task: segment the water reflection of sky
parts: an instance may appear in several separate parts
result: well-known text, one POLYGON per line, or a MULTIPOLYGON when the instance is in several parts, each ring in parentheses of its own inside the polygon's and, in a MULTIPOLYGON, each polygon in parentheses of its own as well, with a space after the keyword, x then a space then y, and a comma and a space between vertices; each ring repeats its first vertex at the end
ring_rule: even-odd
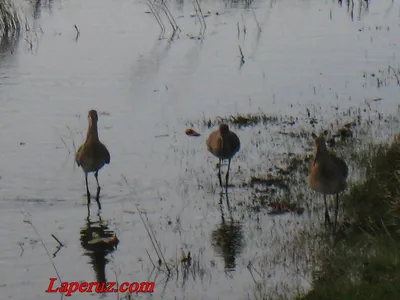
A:
MULTIPOLYGON (((46 1, 34 12, 35 3, 24 9, 28 17, 36 16, 29 31, 18 41, 5 39, 0 46, 0 101, 2 149, 0 156, 1 187, 0 216, 3 221, 0 236, 3 245, 0 257, 2 268, 8 274, 1 292, 19 299, 42 299, 53 270, 43 249, 33 241, 36 237, 23 223, 20 210, 30 211, 34 223, 50 248, 57 246, 50 234, 55 232, 67 246, 58 253, 55 262, 64 280, 93 280, 93 270, 87 264, 90 258, 83 256, 78 233, 86 214, 83 172, 72 165, 73 139, 78 146, 83 140, 87 124, 86 115, 89 109, 96 108, 99 112, 100 139, 109 147, 112 162, 100 172, 104 218, 110 220, 109 229, 115 231, 121 242, 114 261, 120 280, 142 281, 150 273, 146 250, 152 249, 139 217, 123 210, 133 211, 137 203, 147 211, 168 257, 172 258, 183 249, 198 258, 205 274, 201 283, 189 281, 183 290, 181 282, 167 285, 165 295, 191 298, 201 292, 208 298, 232 299, 232 295, 246 295, 254 284, 247 268, 249 261, 258 262, 266 252, 271 260, 280 242, 290 240, 290 231, 305 219, 286 215, 272 218, 262 212, 251 218, 233 210, 233 223, 225 206, 225 223, 221 222, 219 196, 213 193, 215 160, 206 153, 204 142, 208 128, 196 139, 185 136, 186 121, 259 111, 294 116, 304 121, 307 107, 322 123, 334 123, 340 112, 379 97, 381 101, 371 102, 373 107, 385 113, 396 112, 398 103, 396 80, 389 79, 378 90, 375 77, 385 75, 388 65, 398 68, 398 7, 390 1, 372 2, 360 15, 356 0, 352 19, 346 3, 311 1, 254 1, 252 10, 222 2, 206 1, 201 3, 203 12, 209 12, 204 40, 190 39, 188 35, 198 35, 200 27, 198 20, 189 16, 194 11, 192 2, 172 2, 170 8, 182 30, 178 38, 158 40, 159 27, 145 4, 125 0, 114 2, 102 0, 74 1, 46 1), (234 255, 236 272, 224 273, 227 260, 230 266, 234 255), (240 68, 239 44, 243 51, 245 62, 240 68), (18 244, 22 239, 26 248, 21 258, 18 244), (243 239, 243 249, 231 243, 243 239), (127 187, 121 175, 125 176, 132 186, 127 187), (81 32, 77 41, 75 23, 81 32)), ((298 144, 270 134, 271 127, 238 130, 243 146, 232 166, 233 184, 249 178, 252 169, 267 170, 274 161, 274 152, 297 151, 298 144), (260 148, 255 147, 254 139, 260 139, 260 148)), ((283 280, 308 284, 267 261, 271 287, 283 280)), ((229 200, 233 206, 249 197, 247 190, 233 188, 229 200)), ((105 268, 106 278, 114 278, 108 263, 105 268)), ((166 25, 166 38, 172 30, 166 25)), ((96 181, 90 176, 91 189, 96 181)))

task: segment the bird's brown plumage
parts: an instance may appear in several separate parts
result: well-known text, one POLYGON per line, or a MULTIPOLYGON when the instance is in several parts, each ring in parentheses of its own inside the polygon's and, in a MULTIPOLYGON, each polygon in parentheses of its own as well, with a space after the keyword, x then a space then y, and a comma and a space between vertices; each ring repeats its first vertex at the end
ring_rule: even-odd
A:
POLYGON ((76 162, 78 166, 81 166, 84 171, 88 173, 91 172, 95 172, 99 170, 106 164, 110 164, 110 155, 107 149, 104 144, 99 141, 86 140, 84 144, 80 146, 76 154, 76 162))
POLYGON ((317 137, 314 133, 313 135, 315 150, 315 158, 309 162, 309 172, 307 180, 308 184, 311 189, 324 195, 325 209, 325 220, 330 223, 328 208, 326 200, 326 195, 331 194, 336 194, 335 218, 334 229, 335 231, 336 229, 337 218, 339 206, 339 198, 338 194, 347 188, 347 178, 349 174, 348 166, 344 161, 328 151, 325 140, 323 136, 317 137))
POLYGON ((228 168, 226 176, 226 188, 228 185, 229 173, 230 167, 230 163, 232 158, 240 149, 240 141, 238 137, 234 132, 230 131, 227 124, 220 124, 218 129, 212 132, 209 136, 206 141, 207 150, 215 156, 219 158, 219 163, 218 170, 219 168, 218 177, 222 187, 221 170, 221 163, 223 159, 228 159, 228 168))
POLYGON ((96 200, 100 209, 101 207, 99 200, 100 186, 98 182, 98 171, 106 164, 110 164, 110 154, 105 145, 100 142, 98 135, 98 126, 97 128, 98 116, 96 110, 90 110, 88 114, 88 123, 89 123, 85 142, 79 147, 77 151, 75 156, 75 160, 78 166, 82 168, 85 174, 86 187, 87 189, 88 207, 89 209, 90 199, 90 195, 88 187, 87 175, 91 172, 95 172, 95 176, 98 188, 97 189, 97 195, 96 200))
POLYGON ((347 185, 346 180, 348 176, 348 166, 344 161, 333 154, 328 152, 324 137, 314 137, 316 154, 315 158, 310 161, 309 167, 308 184, 311 189, 324 194, 337 194, 346 189, 347 185))
POLYGON ((215 156, 221 159, 231 159, 240 149, 240 141, 238 137, 234 132, 230 131, 228 125, 225 124, 221 124, 218 129, 212 132, 209 136, 206 142, 207 147, 208 151, 212 153, 215 156))
POLYGON ((106 164, 110 164, 110 154, 104 144, 100 142, 98 135, 98 130, 97 126, 98 118, 96 110, 90 110, 88 116, 89 124, 86 138, 85 142, 79 147, 75 157, 75 160, 78 166, 81 166, 85 173, 94 172, 99 170, 106 164))

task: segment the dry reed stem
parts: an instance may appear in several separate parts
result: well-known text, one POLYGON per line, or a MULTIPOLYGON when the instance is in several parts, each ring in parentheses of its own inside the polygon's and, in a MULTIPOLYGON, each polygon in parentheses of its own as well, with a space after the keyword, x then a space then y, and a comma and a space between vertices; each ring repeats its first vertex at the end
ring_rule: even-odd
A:
MULTIPOLYGON (((48 257, 53 267, 60 282, 62 282, 61 277, 58 271, 54 262, 51 257, 49 252, 41 236, 32 222, 33 221, 26 220, 26 219, 22 222, 29 224, 35 232, 38 237, 39 237, 39 241, 40 241, 42 245, 45 250, 48 257)), ((61 299, 63 299, 64 295, 65 294, 61 293, 61 299)), ((22 211, 20 212, 24 215, 22 211)))

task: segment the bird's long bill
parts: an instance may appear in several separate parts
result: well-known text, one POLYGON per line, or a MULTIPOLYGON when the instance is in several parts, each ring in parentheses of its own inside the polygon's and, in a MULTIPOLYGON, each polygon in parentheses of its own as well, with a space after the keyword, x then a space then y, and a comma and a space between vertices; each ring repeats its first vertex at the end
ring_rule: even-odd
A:
POLYGON ((320 151, 321 150, 317 149, 313 163, 313 165, 315 165, 320 155, 320 151))

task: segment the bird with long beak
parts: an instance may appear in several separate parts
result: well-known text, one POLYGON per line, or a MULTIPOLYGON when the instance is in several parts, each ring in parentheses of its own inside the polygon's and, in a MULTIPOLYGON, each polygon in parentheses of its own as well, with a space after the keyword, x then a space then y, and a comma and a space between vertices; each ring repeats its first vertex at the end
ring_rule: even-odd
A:
POLYGON ((85 142, 80 146, 75 156, 75 160, 78 166, 82 167, 85 175, 86 188, 87 192, 87 202, 88 210, 89 212, 90 200, 90 194, 88 186, 88 173, 93 172, 96 179, 97 184, 97 188, 96 201, 97 201, 99 210, 101 210, 101 206, 99 198, 100 194, 100 186, 98 180, 98 171, 106 164, 110 164, 110 154, 105 145, 100 142, 98 134, 98 115, 95 109, 88 112, 88 128, 85 142))

